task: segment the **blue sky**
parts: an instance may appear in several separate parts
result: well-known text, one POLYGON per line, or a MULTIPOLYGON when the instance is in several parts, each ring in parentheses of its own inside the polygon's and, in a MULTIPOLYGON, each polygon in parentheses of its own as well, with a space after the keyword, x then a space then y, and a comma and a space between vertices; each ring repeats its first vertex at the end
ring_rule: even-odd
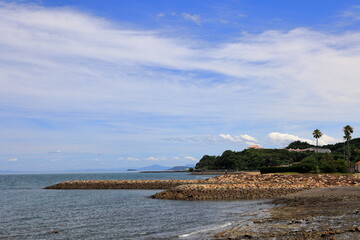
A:
POLYGON ((132 168, 155 164, 170 166, 196 163, 204 154, 217 155, 228 149, 239 151, 253 144, 271 148, 282 148, 293 140, 313 141, 311 133, 317 127, 325 134, 320 140, 321 144, 334 143, 342 140, 342 127, 348 123, 355 128, 354 137, 358 137, 360 105, 360 1, 290 1, 284 0, 182 1, 138 1, 84 1, 74 0, 24 1, 0 1, 0 147, 0 170, 42 171, 72 169, 132 168))

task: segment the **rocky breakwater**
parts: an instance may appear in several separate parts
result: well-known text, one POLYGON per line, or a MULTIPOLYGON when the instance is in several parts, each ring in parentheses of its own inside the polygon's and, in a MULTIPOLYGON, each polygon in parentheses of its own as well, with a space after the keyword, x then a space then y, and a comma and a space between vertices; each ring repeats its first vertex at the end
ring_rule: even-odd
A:
POLYGON ((152 198, 162 199, 183 200, 223 200, 246 199, 257 199, 278 197, 308 189, 314 188, 340 186, 360 186, 360 179, 352 175, 309 174, 296 174, 292 175, 286 174, 272 174, 260 175, 240 174, 238 175, 227 175, 219 176, 203 180, 199 183, 193 184, 181 185, 153 195, 152 198))
POLYGON ((179 200, 224 200, 247 199, 253 199, 270 198, 278 196, 281 196, 307 189, 301 186, 283 187, 274 187, 269 185, 265 186, 255 185, 255 184, 251 186, 246 184, 190 184, 186 185, 181 185, 172 189, 158 193, 152 196, 152 198, 162 199, 179 200))
POLYGON ((82 181, 67 181, 46 187, 45 189, 56 189, 60 190, 73 189, 168 189, 173 188, 180 185, 200 183, 201 180, 86 180, 82 181))

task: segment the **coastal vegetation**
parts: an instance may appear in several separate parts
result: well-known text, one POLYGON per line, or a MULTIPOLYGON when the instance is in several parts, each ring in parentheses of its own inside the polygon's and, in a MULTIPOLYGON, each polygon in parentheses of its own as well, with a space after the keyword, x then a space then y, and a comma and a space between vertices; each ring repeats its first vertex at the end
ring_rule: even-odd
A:
POLYGON ((316 140, 316 147, 318 147, 318 139, 322 137, 322 135, 323 135, 319 129, 315 129, 313 132, 313 136, 316 140))
MULTIPOLYGON (((337 172, 344 173, 350 171, 355 162, 360 161, 360 138, 351 139, 348 134, 345 142, 320 146, 315 146, 306 142, 296 141, 292 142, 285 149, 246 149, 242 151, 236 151, 226 150, 219 156, 204 155, 196 165, 196 169, 207 170, 234 170, 243 171, 260 170, 264 173, 273 172, 296 172, 305 173, 309 172, 316 173, 328 173, 337 172)), ((321 133, 316 132, 316 140, 321 133)))

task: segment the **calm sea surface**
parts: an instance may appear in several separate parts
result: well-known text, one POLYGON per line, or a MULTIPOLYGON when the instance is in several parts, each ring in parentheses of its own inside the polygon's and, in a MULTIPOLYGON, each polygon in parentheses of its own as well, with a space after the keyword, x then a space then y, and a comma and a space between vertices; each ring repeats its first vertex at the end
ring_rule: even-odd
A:
MULTIPOLYGON (((264 201, 177 201, 150 199, 146 197, 162 190, 44 190, 43 187, 67 180, 102 180, 131 179, 194 179, 198 177, 181 173, 151 173, 123 172, 125 173, 57 174, 18 174, 0 175, 0 239, 31 239, 35 240, 46 239, 158 239, 209 239, 214 232, 246 220, 253 212, 271 206, 264 201)), ((200 176, 201 179, 207 176, 200 176)))

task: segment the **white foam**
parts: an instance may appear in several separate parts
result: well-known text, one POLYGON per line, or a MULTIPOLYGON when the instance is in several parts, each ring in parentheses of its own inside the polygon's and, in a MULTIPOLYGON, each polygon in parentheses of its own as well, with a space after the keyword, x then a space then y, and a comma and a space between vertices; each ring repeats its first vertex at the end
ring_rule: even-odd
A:
POLYGON ((184 238, 194 235, 199 234, 204 232, 213 231, 218 229, 227 227, 233 224, 229 222, 230 223, 227 223, 220 225, 205 229, 197 230, 193 232, 185 234, 179 235, 179 238, 184 238))

